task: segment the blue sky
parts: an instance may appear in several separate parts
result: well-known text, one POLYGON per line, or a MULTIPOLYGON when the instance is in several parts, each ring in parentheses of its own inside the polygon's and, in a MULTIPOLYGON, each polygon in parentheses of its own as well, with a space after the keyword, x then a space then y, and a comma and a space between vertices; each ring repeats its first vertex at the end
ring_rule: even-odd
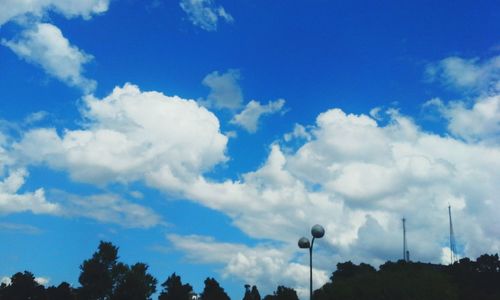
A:
POLYGON ((174 271, 201 292, 205 276, 216 277, 234 300, 242 297, 245 283, 258 285, 262 294, 270 293, 278 284, 296 288, 300 295, 307 295, 307 258, 295 244, 316 222, 325 226, 327 234, 317 245, 315 285, 324 283, 338 262, 349 260, 377 264, 401 257, 401 216, 407 217, 409 248, 415 260, 448 263, 447 232, 447 205, 452 205, 460 254, 473 257, 500 249, 500 227, 497 221, 500 187, 500 7, 496 1, 420 1, 415 3, 346 1, 96 0, 48 0, 40 2, 0 0, 0 239, 0 278, 27 269, 54 285, 65 279, 77 287, 80 263, 94 252, 100 240, 109 240, 119 246, 121 258, 127 262, 145 261, 161 283, 174 271))

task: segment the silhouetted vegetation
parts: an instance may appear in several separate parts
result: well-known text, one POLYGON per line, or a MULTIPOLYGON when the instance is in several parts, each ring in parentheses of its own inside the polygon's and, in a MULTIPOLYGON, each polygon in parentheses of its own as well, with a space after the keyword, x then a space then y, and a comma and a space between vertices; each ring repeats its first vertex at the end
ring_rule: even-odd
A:
POLYGON ((148 265, 141 263, 137 263, 131 266, 129 266, 118 261, 118 248, 108 242, 101 242, 96 253, 89 259, 84 261, 80 267, 81 273, 79 277, 79 281, 81 285, 77 292, 78 298, 88 300, 118 300, 122 299, 137 300, 147 300, 156 290, 156 285, 157 281, 154 277, 147 273, 148 265))
POLYGON ((161 300, 191 300, 191 295, 193 290, 190 284, 182 284, 180 276, 179 276, 174 273, 162 284, 163 290, 158 299, 161 300))
POLYGON ((261 300, 261 297, 259 292, 256 286, 255 285, 250 288, 250 285, 246 284, 245 287, 245 294, 243 298, 243 300, 261 300))
MULTIPOLYGON (((492 255, 483 254, 475 261, 465 258, 449 266, 416 262, 387 262, 378 269, 363 263, 356 265, 349 261, 337 264, 337 270, 333 272, 330 281, 314 292, 314 300, 383 300, 391 299, 418 300, 496 300, 500 299, 500 262, 498 254, 492 255)), ((130 266, 119 261, 118 248, 109 242, 101 242, 96 252, 81 264, 79 280, 80 286, 75 288, 66 282, 53 286, 46 287, 38 283, 34 275, 27 271, 17 273, 11 276, 9 285, 3 282, 0 286, 0 300, 149 300, 156 291, 157 280, 148 273, 148 266, 143 263, 137 263, 130 266)), ((191 285, 182 283, 181 277, 174 273, 161 284, 162 289, 157 300, 192 300, 196 298, 191 285)), ((199 296, 198 300, 230 300, 229 296, 214 278, 207 278, 202 292, 199 296)), ((262 300, 299 300, 295 289, 279 285, 273 294, 265 296, 262 300)), ((261 300, 261 296, 256 286, 245 285, 243 300, 261 300)))
POLYGON ((205 285, 205 286, 200 298, 202 300, 230 300, 229 296, 226 294, 224 290, 214 278, 208 278, 204 281, 205 285))
POLYGON ((45 300, 45 290, 44 286, 37 283, 33 274, 27 271, 23 273, 18 272, 11 277, 11 284, 9 285, 2 284, 0 293, 1 299, 18 300, 32 299, 33 300, 45 300))
POLYGON ((346 300, 355 299, 359 300, 368 299, 374 300, 381 299, 404 299, 468 300, 476 299, 487 300, 500 299, 500 263, 497 255, 482 255, 474 262, 467 258, 462 259, 450 266, 439 265, 414 262, 388 262, 380 266, 378 271, 366 264, 356 265, 350 262, 337 264, 337 269, 332 275, 329 282, 314 292, 314 300, 346 300))
POLYGON ((268 295, 263 299, 266 300, 298 300, 298 297, 296 292, 294 289, 282 286, 278 286, 276 291, 272 295, 268 295))

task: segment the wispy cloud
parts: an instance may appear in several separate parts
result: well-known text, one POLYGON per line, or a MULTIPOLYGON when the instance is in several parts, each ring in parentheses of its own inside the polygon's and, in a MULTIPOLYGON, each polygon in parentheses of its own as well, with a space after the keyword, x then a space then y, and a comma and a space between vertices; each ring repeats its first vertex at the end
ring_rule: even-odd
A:
POLYGON ((448 128, 451 133, 456 136, 472 142, 500 143, 500 94, 492 96, 480 97, 471 105, 463 101, 453 101, 447 104, 438 98, 431 99, 424 104, 424 108, 436 108, 441 115, 448 121, 448 128))
POLYGON ((263 105, 258 101, 252 100, 246 105, 245 109, 238 114, 234 116, 230 122, 233 124, 239 125, 249 132, 254 133, 258 130, 259 121, 263 116, 273 114, 282 111, 285 101, 284 99, 279 99, 275 101, 271 101, 267 104, 263 105))
POLYGON ((233 17, 221 6, 216 5, 213 0, 181 0, 180 5, 187 15, 189 19, 194 25, 199 27, 204 30, 209 31, 213 31, 217 30, 217 26, 219 21, 221 20, 229 23, 233 22, 233 17))
POLYGON ((80 88, 87 93, 95 90, 96 82, 83 76, 83 66, 92 60, 92 56, 87 54, 70 43, 63 35, 59 28, 51 24, 45 23, 39 23, 30 28, 26 29, 16 38, 12 40, 2 40, 2 44, 8 47, 21 58, 28 62, 42 67, 46 73, 66 83, 71 86, 75 86, 80 88))
POLYGON ((28 15, 38 18, 42 17, 47 11, 55 11, 64 15, 65 17, 70 18, 80 16, 85 19, 89 19, 93 15, 102 13, 108 10, 109 0, 67 0, 63 1, 57 0, 31 1, 33 0, 1 0, 0 5, 2 8, 0 11, 0 26, 10 21, 23 16, 28 15))
POLYGON ((223 73, 215 71, 205 76, 202 82, 202 84, 210 88, 210 92, 206 100, 201 100, 200 103, 210 108, 211 107, 218 109, 229 109, 233 110, 242 107, 243 97, 241 88, 238 81, 240 80, 241 75, 239 70, 234 69, 230 69, 223 73))
POLYGON ((35 234, 39 234, 43 231, 40 228, 27 224, 12 223, 6 222, 1 222, 0 225, 0 231, 9 232, 28 234, 34 235, 35 234))
POLYGON ((472 101, 469 96, 464 100, 454 100, 447 103, 439 98, 435 98, 428 101, 424 104, 424 108, 435 108, 448 122, 448 128, 450 132, 457 137, 473 142, 500 143, 500 55, 483 61, 477 59, 466 59, 458 57, 449 57, 431 66, 433 77, 438 79, 447 84, 459 89, 464 89, 473 94, 472 101))
POLYGON ((263 104, 256 100, 251 100, 243 107, 244 97, 239 82, 241 75, 240 71, 236 69, 230 69, 223 73, 216 71, 209 74, 203 79, 202 84, 210 88, 210 93, 206 99, 201 99, 197 102, 208 108, 219 109, 228 109, 234 115, 230 123, 241 127, 250 133, 255 133, 258 129, 260 120, 263 116, 281 112, 285 103, 285 99, 280 99, 263 104))
POLYGON ((427 78, 431 80, 436 80, 453 87, 461 89, 471 89, 475 91, 486 91, 491 89, 500 91, 500 56, 496 56, 487 60, 481 60, 477 58, 466 59, 461 57, 453 56, 444 59, 436 63, 428 64, 426 71, 427 78))
POLYGON ((86 196, 71 194, 61 191, 50 191, 50 197, 57 200, 61 208, 59 215, 69 217, 82 217, 92 219, 102 223, 115 224, 128 228, 150 228, 161 224, 165 224, 160 216, 151 209, 147 207, 131 202, 117 195, 108 193, 106 194, 97 194, 86 196))

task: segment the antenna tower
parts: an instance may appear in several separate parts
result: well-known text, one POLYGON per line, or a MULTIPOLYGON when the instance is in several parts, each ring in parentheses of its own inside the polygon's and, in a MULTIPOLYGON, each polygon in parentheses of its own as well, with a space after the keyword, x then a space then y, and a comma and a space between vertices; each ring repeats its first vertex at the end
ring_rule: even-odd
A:
POLYGON ((402 219, 403 227, 403 259, 405 262, 409 262, 409 251, 407 247, 406 234, 406 219, 404 218, 402 219))
POLYGON ((449 204, 448 208, 449 216, 449 230, 450 256, 450 264, 452 264, 455 262, 456 258, 456 252, 455 239, 453 227, 451 212, 451 207, 449 204))

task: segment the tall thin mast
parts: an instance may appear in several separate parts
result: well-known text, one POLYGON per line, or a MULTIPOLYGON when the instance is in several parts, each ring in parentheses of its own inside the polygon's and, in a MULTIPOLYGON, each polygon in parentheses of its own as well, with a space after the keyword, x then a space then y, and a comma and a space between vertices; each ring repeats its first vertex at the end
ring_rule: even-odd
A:
POLYGON ((450 246, 450 264, 452 264, 454 263, 456 258, 455 255, 456 251, 455 246, 455 239, 454 235, 452 219, 451 212, 451 207, 449 204, 448 208, 449 216, 449 228, 450 234, 449 232, 450 246))
POLYGON ((402 219, 403 227, 403 260, 407 262, 409 260, 408 249, 407 251, 406 233, 406 227, 405 222, 406 224, 406 219, 404 218, 402 219))

